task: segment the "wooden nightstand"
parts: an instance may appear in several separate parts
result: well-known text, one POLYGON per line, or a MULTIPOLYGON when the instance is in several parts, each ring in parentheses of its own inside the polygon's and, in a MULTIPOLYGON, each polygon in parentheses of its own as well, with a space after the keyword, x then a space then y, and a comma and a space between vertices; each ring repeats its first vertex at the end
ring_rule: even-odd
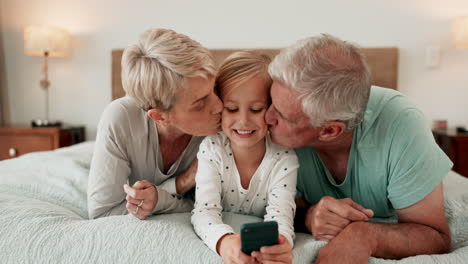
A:
POLYGON ((454 163, 453 170, 462 175, 468 178, 468 133, 458 133, 453 129, 446 130, 432 130, 433 134, 437 143, 441 148, 449 157, 452 161, 454 163))
POLYGON ((30 152, 52 150, 82 142, 85 140, 85 127, 64 127, 42 128, 20 127, 0 127, 0 160, 2 160, 16 157, 30 152))

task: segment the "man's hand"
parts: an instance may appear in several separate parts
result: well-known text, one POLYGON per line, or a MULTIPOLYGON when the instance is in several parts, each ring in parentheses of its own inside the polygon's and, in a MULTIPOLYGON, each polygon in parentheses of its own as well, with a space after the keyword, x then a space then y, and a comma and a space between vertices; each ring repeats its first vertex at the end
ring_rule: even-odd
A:
POLYGON ((423 254, 441 254, 449 252, 450 246, 450 231, 446 220, 444 207, 443 190, 442 184, 439 184, 431 193, 418 202, 408 207, 397 210, 399 224, 384 224, 365 222, 360 221, 351 223, 330 242, 320 250, 317 263, 367 263, 369 256, 390 259, 400 259, 405 257, 423 254))
POLYGON ((176 190, 178 194, 184 194, 195 186, 195 178, 197 170, 198 164, 198 160, 194 159, 191 164, 189 168, 184 172, 176 176, 176 190))
POLYGON ((305 221, 305 225, 308 231, 312 233, 314 237, 318 240, 330 241, 346 228, 351 222, 358 221, 366 221, 373 216, 373 211, 365 208, 351 200, 350 198, 340 199, 336 199, 329 196, 325 196, 315 205, 310 207, 306 214, 305 221))
POLYGON ((124 186, 124 190, 127 194, 126 198, 127 202, 126 207, 129 213, 132 214, 139 219, 142 220, 152 214, 152 212, 156 205, 158 200, 158 193, 156 187, 151 183, 147 181, 143 180, 144 181, 138 181, 131 187, 126 184, 124 186))
POLYGON ((265 246, 260 249, 260 252, 256 251, 252 252, 252 257, 254 257, 256 261, 266 264, 271 263, 292 263, 292 245, 290 245, 287 239, 283 235, 279 235, 279 240, 278 238, 279 245, 265 246))
POLYGON ((238 264, 249 263, 255 263, 255 259, 251 256, 247 255, 241 251, 241 240, 239 234, 227 234, 221 238, 218 242, 217 246, 217 250, 222 258, 224 263, 234 263, 238 264))
POLYGON ((352 222, 330 242, 321 249, 315 263, 317 264, 338 263, 359 264, 364 263, 368 263, 368 260, 372 253, 375 243, 369 235, 371 233, 368 226, 371 223, 363 222, 352 222))

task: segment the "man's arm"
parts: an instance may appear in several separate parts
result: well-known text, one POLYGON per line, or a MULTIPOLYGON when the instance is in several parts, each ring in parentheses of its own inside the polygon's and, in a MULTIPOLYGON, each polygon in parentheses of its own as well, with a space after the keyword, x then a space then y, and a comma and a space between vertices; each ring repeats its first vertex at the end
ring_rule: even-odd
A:
POLYGON ((398 259, 410 256, 425 254, 440 254, 448 252, 450 248, 450 231, 445 216, 443 193, 442 184, 439 184, 433 191, 420 201, 413 205, 396 211, 399 217, 399 223, 391 225, 366 222, 354 222, 350 224, 334 239, 328 244, 320 250, 317 263, 336 263, 341 260, 353 260, 353 263, 361 263, 367 260, 369 256, 393 259, 398 259))
POLYGON ((347 226, 352 222, 357 221, 366 221, 373 216, 373 211, 365 208, 355 202, 351 198, 338 199, 328 196, 324 196, 318 203, 310 206, 302 197, 296 198, 296 202, 297 208, 295 220, 295 226, 297 232, 310 232, 318 240, 330 241, 340 233, 347 226))
POLYGON ((370 230, 375 238, 375 248, 372 255, 377 257, 398 259, 404 257, 422 254, 440 254, 449 252, 451 238, 449 229, 445 215, 443 187, 440 183, 433 191, 422 200, 411 206, 403 209, 397 210, 399 221, 398 225, 390 225, 370 224, 370 230))

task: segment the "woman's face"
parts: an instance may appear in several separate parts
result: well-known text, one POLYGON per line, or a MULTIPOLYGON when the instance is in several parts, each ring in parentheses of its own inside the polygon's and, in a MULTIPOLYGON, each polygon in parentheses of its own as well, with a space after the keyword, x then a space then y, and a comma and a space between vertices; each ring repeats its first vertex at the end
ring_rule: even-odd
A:
POLYGON ((255 146, 259 143, 263 143, 263 140, 268 130, 267 124, 264 119, 269 102, 269 96, 268 89, 265 84, 265 80, 263 76, 257 75, 236 87, 232 87, 228 86, 223 88, 221 95, 224 105, 224 109, 222 113, 222 129, 231 142, 231 145, 244 148, 250 148, 255 146))
POLYGON ((180 89, 176 92, 176 101, 169 113, 169 117, 171 125, 177 128, 184 133, 196 136, 205 136, 217 133, 220 129, 220 121, 222 108, 222 104, 219 98, 214 92, 214 78, 212 77, 205 79, 201 77, 187 78, 187 87, 180 89))

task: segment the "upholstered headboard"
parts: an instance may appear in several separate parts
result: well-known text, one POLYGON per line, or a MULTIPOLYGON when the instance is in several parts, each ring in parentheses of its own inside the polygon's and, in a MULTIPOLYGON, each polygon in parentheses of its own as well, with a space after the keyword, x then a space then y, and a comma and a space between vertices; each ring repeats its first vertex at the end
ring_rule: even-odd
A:
MULTIPOLYGON (((383 48, 364 48, 363 50, 371 70, 372 76, 373 84, 384 87, 393 89, 397 89, 398 71, 398 48, 392 47, 387 47, 383 48)), ((121 78, 121 58, 123 53, 122 49, 112 50, 112 100, 125 96, 125 93, 122 87, 121 78)), ((231 53, 239 50, 235 49, 216 49, 211 50, 216 64, 219 66, 222 61, 231 53)), ((278 49, 258 49, 256 50, 262 53, 268 55, 272 58, 278 54, 280 50, 278 49)))

